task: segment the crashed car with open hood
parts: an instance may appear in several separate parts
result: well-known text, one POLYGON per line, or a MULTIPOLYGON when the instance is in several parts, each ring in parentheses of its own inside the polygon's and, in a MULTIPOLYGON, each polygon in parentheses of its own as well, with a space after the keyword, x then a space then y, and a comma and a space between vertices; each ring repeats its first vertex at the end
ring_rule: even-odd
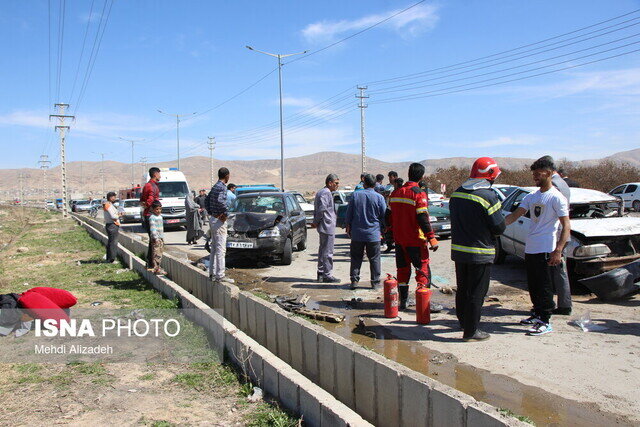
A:
POLYGON ((294 248, 300 251, 306 249, 307 233, 304 212, 299 205, 294 195, 290 193, 270 193, 252 193, 239 195, 230 208, 227 223, 228 232, 227 243, 227 255, 232 256, 244 256, 265 259, 275 259, 288 266, 291 262, 294 248))
MULTIPOLYGON (((621 201, 611 195, 590 189, 572 188, 570 204, 571 238, 565 250, 568 271, 573 288, 579 279, 595 276, 621 267, 640 259, 640 218, 625 216, 621 201)), ((504 262, 504 257, 508 254, 524 258, 525 240, 530 225, 529 212, 517 221, 507 227, 504 233, 497 239, 495 263, 504 262)), ((503 216, 515 210, 526 195, 538 189, 534 187, 518 187, 502 204, 503 216)))

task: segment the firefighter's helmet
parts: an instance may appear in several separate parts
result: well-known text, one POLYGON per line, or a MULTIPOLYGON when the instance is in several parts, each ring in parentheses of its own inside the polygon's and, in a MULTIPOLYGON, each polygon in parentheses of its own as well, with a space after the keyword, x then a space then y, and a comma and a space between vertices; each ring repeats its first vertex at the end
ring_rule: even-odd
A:
POLYGON ((501 171, 497 164, 495 160, 489 157, 483 157, 477 159, 474 163, 471 169, 470 178, 483 178, 488 180, 493 181, 500 175, 501 171))

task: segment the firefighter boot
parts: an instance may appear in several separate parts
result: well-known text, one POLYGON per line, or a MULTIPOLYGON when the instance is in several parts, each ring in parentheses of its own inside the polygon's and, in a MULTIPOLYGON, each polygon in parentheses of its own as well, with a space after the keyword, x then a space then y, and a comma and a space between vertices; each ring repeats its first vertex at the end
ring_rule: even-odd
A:
POLYGON ((407 308, 407 303, 409 292, 409 288, 408 284, 398 285, 399 301, 399 309, 402 310, 406 310, 407 308))

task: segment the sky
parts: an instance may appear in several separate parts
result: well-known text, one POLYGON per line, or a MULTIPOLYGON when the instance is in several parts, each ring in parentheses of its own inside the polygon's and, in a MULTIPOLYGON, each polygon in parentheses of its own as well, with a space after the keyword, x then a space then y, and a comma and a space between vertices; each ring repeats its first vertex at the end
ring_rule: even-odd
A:
POLYGON ((37 0, 5 0, 0 3, 0 36, 3 41, 4 66, 0 68, 0 145, 3 149, 0 168, 35 167, 41 154, 48 155, 54 166, 60 162, 58 138, 49 119, 54 103, 70 103, 69 112, 76 116, 67 139, 67 160, 96 161, 100 159, 131 162, 131 144, 122 139, 134 139, 134 161, 146 157, 148 163, 176 160, 176 117, 158 113, 180 114, 180 156, 209 155, 207 136, 216 137, 215 158, 242 160, 280 157, 277 59, 246 48, 286 54, 308 50, 308 54, 285 58, 282 70, 286 158, 324 151, 360 153, 360 117, 356 86, 366 86, 365 130, 368 155, 389 162, 465 156, 535 157, 545 154, 576 160, 597 158, 640 147, 640 50, 640 0, 582 0, 519 2, 507 0, 442 0, 430 1, 348 0, 299 1, 37 0))

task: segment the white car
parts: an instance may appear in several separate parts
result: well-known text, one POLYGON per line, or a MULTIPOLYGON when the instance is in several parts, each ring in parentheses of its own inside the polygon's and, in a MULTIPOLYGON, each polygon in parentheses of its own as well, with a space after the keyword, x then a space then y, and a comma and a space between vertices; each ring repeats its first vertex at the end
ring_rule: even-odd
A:
POLYGON ((120 219, 122 223, 133 222, 142 222, 142 219, 140 201, 137 199, 126 199, 121 202, 118 208, 118 212, 122 213, 120 219))
POLYGON ((302 194, 298 192, 291 192, 302 209, 304 211, 307 225, 313 223, 314 213, 314 204, 308 202, 302 194))
POLYGON ((445 201, 445 196, 439 193, 438 193, 431 189, 427 189, 428 195, 428 202, 436 206, 442 206, 444 201, 445 201))
POLYGON ((629 183, 621 185, 615 188, 608 193, 614 196, 621 198, 624 202, 624 206, 628 209, 633 208, 634 211, 640 212, 640 183, 636 182, 637 183, 629 183))
MULTIPOLYGON (((590 277, 623 266, 640 258, 640 218, 624 216, 621 201, 613 196, 592 189, 572 188, 570 205, 571 239, 565 250, 569 275, 573 284, 578 278, 590 277)), ((531 221, 528 213, 506 228, 505 233, 497 238, 495 264, 503 263, 506 255, 514 255, 524 260, 525 241, 531 221)), ((538 189, 534 187, 519 187, 502 203, 502 212, 504 216, 516 210, 523 198, 528 194, 538 189)))
POLYGON ((505 200, 512 192, 518 188, 519 187, 511 185, 503 184, 494 184, 490 187, 496 194, 501 202, 505 200))

